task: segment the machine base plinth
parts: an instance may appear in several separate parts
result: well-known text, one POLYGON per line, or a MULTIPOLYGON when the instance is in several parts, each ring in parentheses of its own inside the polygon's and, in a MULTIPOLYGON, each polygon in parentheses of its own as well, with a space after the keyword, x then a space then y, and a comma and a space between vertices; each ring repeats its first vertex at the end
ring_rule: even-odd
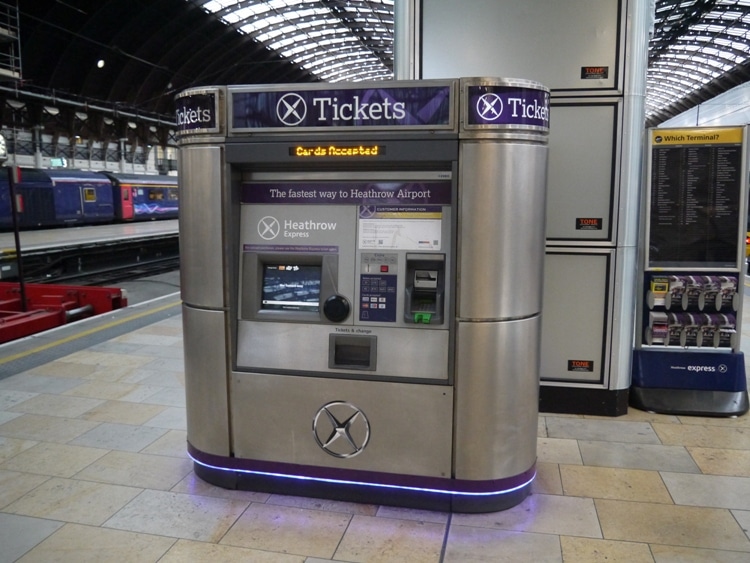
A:
MULTIPOLYGON (((245 464, 253 462, 226 457, 227 467, 216 464, 217 456, 206 456, 212 459, 212 463, 206 463, 200 460, 201 454, 190 446, 189 451, 194 460, 194 471, 202 480, 223 488, 338 500, 363 503, 406 507, 428 510, 467 513, 480 513, 506 510, 520 503, 530 494, 536 466, 518 477, 506 480, 510 483, 521 482, 499 492, 453 492, 449 489, 436 489, 430 486, 435 482, 435 478, 426 478, 427 484, 422 488, 415 485, 401 486, 376 481, 364 482, 359 479, 346 479, 341 472, 333 471, 334 478, 304 476, 302 472, 296 475, 292 474, 238 469, 231 467, 239 463, 245 464)), ((462 482, 449 479, 440 479, 448 484, 456 483, 459 490, 462 482)), ((360 472, 372 478, 380 474, 371 472, 360 472)), ((409 477, 416 483, 420 478, 409 477)), ((350 472, 353 477, 358 472, 350 472)))

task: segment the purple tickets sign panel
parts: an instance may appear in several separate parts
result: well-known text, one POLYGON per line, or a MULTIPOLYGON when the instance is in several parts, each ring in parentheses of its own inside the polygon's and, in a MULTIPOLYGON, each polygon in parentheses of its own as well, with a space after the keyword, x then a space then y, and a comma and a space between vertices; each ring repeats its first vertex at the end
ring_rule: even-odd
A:
POLYGON ((232 92, 232 125, 233 129, 281 128, 403 126, 420 127, 451 126, 451 87, 441 86, 386 88, 279 91, 257 92, 232 92))
POLYGON ((484 85, 482 86, 469 86, 468 91, 469 96, 468 105, 468 125, 523 126, 549 128, 549 91, 511 86, 500 86, 484 85))
POLYGON ((214 129, 217 127, 216 104, 216 93, 206 93, 200 94, 196 93, 191 95, 183 96, 176 99, 176 119, 178 131, 182 133, 198 130, 214 129))

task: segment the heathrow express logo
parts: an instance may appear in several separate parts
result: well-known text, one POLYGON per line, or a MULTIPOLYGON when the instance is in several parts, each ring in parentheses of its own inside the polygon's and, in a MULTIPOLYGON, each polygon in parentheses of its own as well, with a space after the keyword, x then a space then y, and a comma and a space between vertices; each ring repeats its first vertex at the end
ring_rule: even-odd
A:
POLYGON ((503 102, 499 95, 492 93, 485 93, 478 98, 476 105, 477 114, 483 119, 487 121, 495 121, 502 115, 503 109, 503 102))
POLYGON ((307 113, 307 106, 305 101, 299 94, 293 93, 287 93, 279 99, 276 108, 276 113, 277 117, 284 125, 291 126, 295 126, 302 122, 305 118, 307 113))
POLYGON ((280 222, 274 217, 270 216, 266 216, 261 218, 258 224, 258 235, 265 240, 273 240, 280 234, 280 222))
POLYGON ((320 408, 313 420, 313 434, 318 445, 327 453, 332 456, 344 459, 351 458, 362 452, 369 442, 370 432, 370 424, 364 413, 354 405, 343 401, 333 401, 320 408))

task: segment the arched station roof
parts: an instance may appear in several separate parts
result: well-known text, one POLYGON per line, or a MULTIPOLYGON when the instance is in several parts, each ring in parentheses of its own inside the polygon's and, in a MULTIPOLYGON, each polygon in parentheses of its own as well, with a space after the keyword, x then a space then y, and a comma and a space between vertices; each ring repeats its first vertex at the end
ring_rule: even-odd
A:
POLYGON ((649 126, 657 125, 663 121, 750 80, 750 0, 656 0, 654 32, 649 45, 649 57, 647 79, 646 120, 649 126))
MULTIPOLYGON (((114 113, 167 122, 172 122, 174 94, 188 87, 215 84, 249 84, 327 81, 333 82, 390 79, 393 75, 393 22, 394 0, 20 0, 18 11, 22 80, 0 82, 0 103, 28 95, 40 100, 39 107, 61 100, 72 101, 79 114, 91 107, 111 108, 114 113)), ((654 0, 655 24, 650 44, 647 83, 647 125, 654 125, 750 79, 750 0, 654 0)))

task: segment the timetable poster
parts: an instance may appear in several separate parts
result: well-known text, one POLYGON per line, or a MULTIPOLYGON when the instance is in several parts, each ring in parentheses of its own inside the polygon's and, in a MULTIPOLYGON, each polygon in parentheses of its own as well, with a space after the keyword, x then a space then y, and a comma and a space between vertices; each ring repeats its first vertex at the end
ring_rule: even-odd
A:
POLYGON ((737 268, 740 231, 745 222, 741 217, 743 190, 743 127, 722 128, 656 129, 651 131, 651 165, 648 246, 648 267, 707 268, 737 268))

